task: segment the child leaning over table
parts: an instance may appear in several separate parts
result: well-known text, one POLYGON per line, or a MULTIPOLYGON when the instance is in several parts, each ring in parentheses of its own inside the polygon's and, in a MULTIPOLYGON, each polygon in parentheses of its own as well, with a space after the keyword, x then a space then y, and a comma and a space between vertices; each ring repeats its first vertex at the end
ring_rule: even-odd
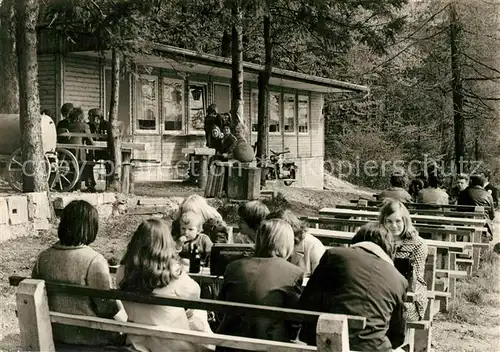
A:
POLYGON ((181 213, 179 220, 180 232, 172 233, 173 237, 176 242, 176 249, 181 258, 190 258, 191 253, 195 246, 197 246, 202 261, 206 263, 210 255, 211 250, 213 246, 213 243, 208 235, 202 233, 202 219, 201 215, 191 211, 181 213))

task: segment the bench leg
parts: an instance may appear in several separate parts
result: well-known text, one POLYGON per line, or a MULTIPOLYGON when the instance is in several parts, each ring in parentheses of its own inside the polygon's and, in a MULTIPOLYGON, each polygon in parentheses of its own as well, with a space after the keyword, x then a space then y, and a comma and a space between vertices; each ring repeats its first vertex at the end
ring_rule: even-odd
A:
POLYGON ((414 352, 431 352, 432 328, 432 323, 434 315, 435 310, 434 309, 434 299, 429 299, 426 311, 424 316, 424 320, 429 320, 431 323, 429 329, 421 330, 415 330, 414 335, 414 352))
POLYGON ((16 298, 22 350, 29 351, 55 351, 52 332, 48 302, 44 280, 25 279, 20 283, 16 293, 16 298))

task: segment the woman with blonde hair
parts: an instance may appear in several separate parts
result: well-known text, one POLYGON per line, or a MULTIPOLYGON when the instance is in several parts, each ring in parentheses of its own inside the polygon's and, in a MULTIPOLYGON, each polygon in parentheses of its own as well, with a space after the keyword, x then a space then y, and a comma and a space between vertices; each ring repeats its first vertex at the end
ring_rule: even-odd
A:
POLYGON ((380 209, 379 218, 379 223, 384 226, 390 231, 395 247, 394 261, 397 267, 399 262, 409 261, 409 268, 404 269, 408 271, 405 275, 409 281, 409 290, 416 293, 416 302, 409 302, 405 303, 406 308, 405 317, 406 321, 422 320, 424 316, 427 304, 427 286, 424 278, 425 270, 425 265, 428 253, 428 248, 426 243, 419 235, 417 230, 413 227, 409 211, 401 202, 387 198, 383 203, 380 209))
MULTIPOLYGON (((295 308, 301 292, 303 274, 303 270, 287 261, 294 251, 294 237, 293 230, 289 224, 280 219, 264 220, 257 232, 255 246, 255 256, 235 261, 228 265, 224 274, 224 279, 220 293, 219 299, 227 301, 287 308, 295 308)), ((278 341, 289 341, 295 338, 293 328, 281 319, 276 319, 257 317, 225 314, 217 332, 224 334, 278 341)), ((225 351, 230 349, 217 348, 217 350, 225 351)))
POLYGON ((290 258, 290 262, 298 266, 305 271, 306 277, 309 277, 313 273, 325 251, 324 247, 320 240, 308 233, 306 225, 289 209, 280 210, 270 213, 267 217, 267 219, 271 219, 275 218, 283 220, 290 224, 294 232, 294 250, 292 255, 290 258))
POLYGON ((213 243, 227 243, 228 239, 229 229, 228 227, 222 218, 221 214, 215 208, 208 204, 205 198, 196 194, 194 194, 187 197, 180 205, 175 219, 172 224, 172 235, 176 238, 180 237, 180 225, 179 220, 184 212, 193 212, 200 215, 202 219, 202 225, 203 233, 209 236, 213 243))
MULTIPOLYGON (((200 286, 184 272, 176 252, 174 242, 171 236, 169 226, 161 219, 148 219, 140 224, 129 243, 116 275, 116 280, 119 285, 120 290, 124 291, 184 298, 200 298, 200 286)), ((133 302, 122 302, 131 322, 182 329, 211 332, 207 319, 207 312, 168 306, 150 305, 133 302)), ((166 340, 161 338, 136 335, 128 335, 127 339, 134 349, 141 351, 159 352, 194 351, 204 351, 205 347, 184 341, 166 340)))

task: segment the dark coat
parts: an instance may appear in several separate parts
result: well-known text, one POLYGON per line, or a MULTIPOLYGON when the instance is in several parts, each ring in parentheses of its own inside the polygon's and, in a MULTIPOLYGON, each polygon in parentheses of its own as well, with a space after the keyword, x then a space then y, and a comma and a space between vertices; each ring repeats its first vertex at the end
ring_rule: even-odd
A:
POLYGON ((494 207, 497 208, 499 203, 499 189, 494 186, 490 183, 488 183, 485 187, 484 185, 484 189, 490 193, 493 199, 494 207))
POLYGON ((495 216, 495 212, 493 199, 491 194, 481 186, 470 186, 459 193, 458 198, 457 204, 460 205, 483 206, 485 209, 489 220, 493 220, 495 216))
MULTIPOLYGON (((384 260, 376 254, 364 248, 358 247, 345 248, 337 247, 330 249, 325 253, 316 269, 313 273, 299 301, 298 309, 317 311, 339 314, 356 315, 366 317, 366 326, 364 330, 349 331, 351 350, 360 351, 390 351, 404 343, 405 327, 403 315, 405 298, 408 285, 407 281, 392 264, 384 260)), ((303 324, 299 337, 301 341, 316 346, 316 324, 303 324)))
MULTIPOLYGON (((273 257, 269 258, 253 257, 235 261, 228 265, 224 274, 224 280, 219 297, 220 300, 277 307, 295 308, 301 292, 303 274, 303 270, 281 258, 273 257)), ((268 318, 225 314, 218 329, 219 333, 245 337, 258 338, 277 341, 288 341, 295 338, 292 328, 285 321, 268 318)), ((228 350, 223 348, 217 348, 217 352, 228 350)))

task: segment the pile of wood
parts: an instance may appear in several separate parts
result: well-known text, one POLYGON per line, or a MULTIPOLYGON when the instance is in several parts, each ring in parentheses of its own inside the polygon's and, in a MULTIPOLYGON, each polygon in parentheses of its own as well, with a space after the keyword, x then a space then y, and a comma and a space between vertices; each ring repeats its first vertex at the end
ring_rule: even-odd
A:
POLYGON ((221 198, 226 191, 224 186, 225 184, 226 166, 221 162, 216 162, 211 165, 209 169, 209 173, 207 183, 205 189, 205 195, 204 193, 205 198, 210 198, 214 197, 217 198, 221 198))

